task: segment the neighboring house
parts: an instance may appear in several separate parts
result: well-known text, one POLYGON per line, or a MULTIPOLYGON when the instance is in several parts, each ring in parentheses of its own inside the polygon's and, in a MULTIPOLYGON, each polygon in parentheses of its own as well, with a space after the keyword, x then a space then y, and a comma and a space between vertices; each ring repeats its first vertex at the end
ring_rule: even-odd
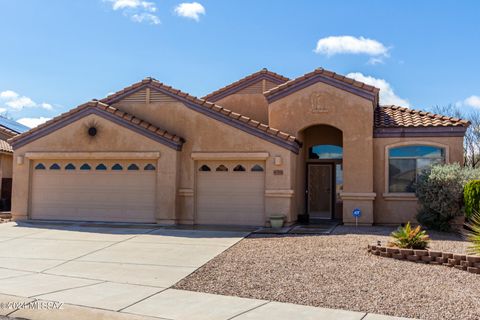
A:
POLYGON ((12 168, 13 150, 11 146, 7 141, 9 139, 21 133, 28 131, 29 128, 17 122, 4 117, 0 116, 0 190, 0 211, 9 211, 11 206, 12 180, 12 168))
POLYGON ((396 106, 379 106, 379 89, 323 69, 318 69, 292 80, 264 69, 199 99, 150 78, 146 79, 98 101, 88 102, 10 140, 14 150, 13 215, 15 219, 47 219, 227 225, 266 225, 270 215, 283 214, 290 225, 300 217, 341 219, 345 223, 353 223, 352 210, 361 209, 360 224, 399 223, 414 219, 417 203, 413 191, 415 179, 422 168, 437 162, 463 162, 463 137, 469 123, 462 120, 396 106))

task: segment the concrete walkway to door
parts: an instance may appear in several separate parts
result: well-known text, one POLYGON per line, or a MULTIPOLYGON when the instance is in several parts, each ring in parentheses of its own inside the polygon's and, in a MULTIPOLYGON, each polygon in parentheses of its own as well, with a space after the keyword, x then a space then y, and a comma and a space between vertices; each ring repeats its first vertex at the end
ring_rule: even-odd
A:
POLYGON ((83 227, 69 224, 51 226, 8 223, 0 225, 0 316, 20 317, 33 320, 78 319, 189 319, 225 320, 230 319, 315 319, 374 320, 394 318, 347 311, 318 308, 259 300, 169 289, 175 283, 242 239, 248 232, 167 229, 163 228, 127 228, 83 227), (63 302, 61 309, 38 309, 40 301, 63 302))

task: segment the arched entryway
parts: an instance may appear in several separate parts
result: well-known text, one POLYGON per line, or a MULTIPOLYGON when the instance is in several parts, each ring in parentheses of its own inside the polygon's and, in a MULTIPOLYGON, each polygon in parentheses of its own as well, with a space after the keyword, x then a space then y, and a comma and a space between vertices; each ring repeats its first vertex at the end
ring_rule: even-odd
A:
POLYGON ((308 218, 310 221, 322 219, 342 219, 342 202, 340 197, 340 193, 343 188, 343 136, 342 131, 332 126, 326 125, 316 125, 306 128, 301 131, 300 135, 304 143, 302 151, 303 165, 301 171, 299 185, 304 188, 304 205, 303 209, 304 215, 304 219, 308 218))

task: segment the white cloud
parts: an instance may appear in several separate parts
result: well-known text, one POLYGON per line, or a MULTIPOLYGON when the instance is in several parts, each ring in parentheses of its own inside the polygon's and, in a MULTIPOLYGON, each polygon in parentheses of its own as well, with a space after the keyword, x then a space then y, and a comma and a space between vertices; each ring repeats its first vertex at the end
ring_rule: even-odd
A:
POLYGON ((326 55, 328 57, 339 54, 363 54, 372 56, 368 63, 373 64, 383 63, 383 58, 388 57, 389 55, 389 48, 377 40, 362 37, 346 36, 330 36, 318 40, 314 53, 326 55))
POLYGON ((380 89, 380 94, 379 92, 380 99, 380 103, 386 105, 396 105, 406 107, 410 107, 409 100, 401 98, 397 96, 392 87, 386 80, 382 79, 378 79, 370 76, 366 76, 358 72, 350 73, 345 76, 356 80, 376 87, 380 89))
POLYGON ((53 110, 53 106, 50 104, 44 102, 39 105, 30 98, 25 96, 21 96, 21 95, 11 90, 7 90, 0 93, 0 105, 8 107, 8 108, 3 108, 5 112, 9 108, 13 111, 19 111, 25 108, 40 108, 48 110, 53 110))
POLYGON ((196 21, 199 21, 200 17, 200 15, 205 15, 206 10, 205 9, 200 3, 196 2, 193 2, 189 3, 182 3, 176 6, 174 10, 177 15, 183 17, 192 19, 196 21))
POLYGON ((155 15, 148 13, 142 13, 140 14, 135 14, 131 16, 132 21, 137 22, 148 22, 156 25, 161 23, 160 19, 155 15))
POLYGON ((33 128, 51 119, 51 118, 44 117, 41 117, 37 118, 21 118, 16 121, 30 128, 33 128))
POLYGON ((153 2, 138 0, 103 0, 111 3, 114 11, 118 10, 122 11, 124 15, 130 17, 131 21, 142 23, 140 22, 145 22, 156 25, 161 23, 160 18, 154 14, 158 10, 156 4, 153 2))
POLYGON ((18 97, 19 95, 15 92, 11 90, 5 90, 7 91, 0 92, 0 98, 3 99, 14 99, 18 97))
POLYGON ((463 103, 465 105, 476 108, 480 108, 480 96, 472 95, 464 100, 463 103))

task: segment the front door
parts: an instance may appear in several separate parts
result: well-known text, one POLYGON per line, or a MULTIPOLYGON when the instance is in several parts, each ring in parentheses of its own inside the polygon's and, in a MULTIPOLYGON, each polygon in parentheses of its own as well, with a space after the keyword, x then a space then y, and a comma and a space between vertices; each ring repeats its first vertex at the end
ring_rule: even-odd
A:
POLYGON ((332 164, 308 164, 307 191, 307 199, 308 213, 311 219, 312 218, 332 219, 332 164))

